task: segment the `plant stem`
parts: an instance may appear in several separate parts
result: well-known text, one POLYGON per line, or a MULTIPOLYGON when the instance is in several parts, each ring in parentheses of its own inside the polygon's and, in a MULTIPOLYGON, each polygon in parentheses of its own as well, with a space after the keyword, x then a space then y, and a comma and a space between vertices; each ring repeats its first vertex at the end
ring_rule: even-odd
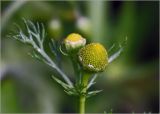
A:
POLYGON ((80 102, 79 113, 81 114, 85 114, 85 101, 86 99, 84 95, 82 96, 80 96, 80 102))
POLYGON ((76 76, 76 84, 80 84, 81 80, 80 76, 81 74, 79 70, 79 66, 77 62, 78 60, 77 59, 77 55, 75 54, 71 54, 71 59, 74 71, 74 72, 76 76))
POLYGON ((81 114, 85 114, 85 107, 86 95, 85 95, 87 91, 87 87, 90 74, 85 72, 82 78, 82 86, 84 86, 84 90, 83 88, 82 93, 85 93, 81 95, 80 94, 80 99, 79 104, 80 102, 79 107, 79 113, 81 114))
POLYGON ((22 1, 14 1, 3 13, 3 17, 2 15, 1 22, 2 22, 1 25, 1 30, 4 30, 9 21, 16 12, 16 11, 20 10, 20 9, 27 1, 28 0, 24 0, 22 1))

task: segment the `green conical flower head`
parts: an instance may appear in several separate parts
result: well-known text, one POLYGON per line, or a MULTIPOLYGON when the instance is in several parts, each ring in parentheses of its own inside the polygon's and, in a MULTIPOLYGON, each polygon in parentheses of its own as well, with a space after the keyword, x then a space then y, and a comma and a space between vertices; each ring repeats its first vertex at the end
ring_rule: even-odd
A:
POLYGON ((81 63, 84 69, 89 71, 96 72, 104 71, 106 67, 108 64, 108 57, 106 49, 103 47, 104 46, 98 43, 91 43, 80 49, 78 54, 80 63, 81 63))

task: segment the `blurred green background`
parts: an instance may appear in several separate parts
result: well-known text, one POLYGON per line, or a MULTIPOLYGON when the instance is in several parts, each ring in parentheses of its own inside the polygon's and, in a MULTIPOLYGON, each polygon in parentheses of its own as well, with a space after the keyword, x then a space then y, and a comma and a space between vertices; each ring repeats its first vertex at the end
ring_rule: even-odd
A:
MULTIPOLYGON (((103 92, 87 100, 86 108, 86 112, 92 113, 105 112, 123 113, 126 112, 130 113, 133 112, 150 112, 159 113, 159 1, 128 1, 124 2, 102 1, 62 1, 61 2, 55 1, 51 2, 39 1, 14 1, 1 1, 1 60, 0 64, 1 80, 1 112, 5 113, 20 113, 24 112, 29 113, 34 112, 53 113, 57 112, 62 113, 66 113, 77 112, 78 100, 76 97, 71 96, 67 96, 61 87, 57 83, 52 80, 51 75, 56 72, 46 65, 30 57, 27 53, 32 51, 32 46, 25 45, 15 39, 6 37, 12 30, 15 30, 13 22, 24 28, 22 18, 28 19, 34 22, 44 22, 48 34, 47 38, 52 38, 58 41, 62 41, 69 33, 75 32, 79 33, 86 38, 88 42, 100 42, 108 49, 115 43, 117 44, 125 39, 126 35, 128 38, 127 44, 121 56, 107 67, 106 71, 100 74, 97 80, 97 82, 92 89, 103 89, 103 92)), ((62 69, 69 75, 72 80, 74 80, 73 69, 70 62, 66 57, 62 56, 61 60, 62 64, 62 69)), ((54 56, 47 48, 49 55, 54 56)), ((46 48, 48 44, 46 42, 46 48)))

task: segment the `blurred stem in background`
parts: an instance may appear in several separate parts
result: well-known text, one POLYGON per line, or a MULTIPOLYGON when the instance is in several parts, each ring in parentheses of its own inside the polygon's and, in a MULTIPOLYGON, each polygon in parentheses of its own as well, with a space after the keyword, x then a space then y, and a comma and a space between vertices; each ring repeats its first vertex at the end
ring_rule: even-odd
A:
POLYGON ((27 1, 25 0, 21 0, 23 1, 15 1, 7 8, 3 14, 4 14, 2 17, 1 24, 1 28, 2 30, 5 29, 6 25, 14 14, 15 14, 17 10, 23 6, 27 1))
POLYGON ((106 20, 106 15, 107 11, 106 6, 107 6, 107 2, 103 1, 99 1, 93 0, 94 1, 89 1, 88 6, 88 11, 89 11, 88 13, 91 19, 92 33, 91 32, 92 41, 97 42, 101 42, 102 44, 105 35, 103 34, 107 34, 105 32, 107 28, 106 25, 105 27, 107 21, 106 20))

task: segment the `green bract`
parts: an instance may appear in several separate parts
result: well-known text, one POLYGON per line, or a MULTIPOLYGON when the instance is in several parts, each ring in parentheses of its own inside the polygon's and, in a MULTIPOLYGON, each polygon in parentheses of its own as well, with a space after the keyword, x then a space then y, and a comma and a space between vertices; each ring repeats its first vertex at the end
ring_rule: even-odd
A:
POLYGON ((84 69, 89 71, 96 72, 104 71, 104 70, 108 64, 108 57, 106 49, 103 47, 104 46, 98 43, 91 43, 80 49, 78 54, 79 56, 79 60, 82 65, 84 69))

